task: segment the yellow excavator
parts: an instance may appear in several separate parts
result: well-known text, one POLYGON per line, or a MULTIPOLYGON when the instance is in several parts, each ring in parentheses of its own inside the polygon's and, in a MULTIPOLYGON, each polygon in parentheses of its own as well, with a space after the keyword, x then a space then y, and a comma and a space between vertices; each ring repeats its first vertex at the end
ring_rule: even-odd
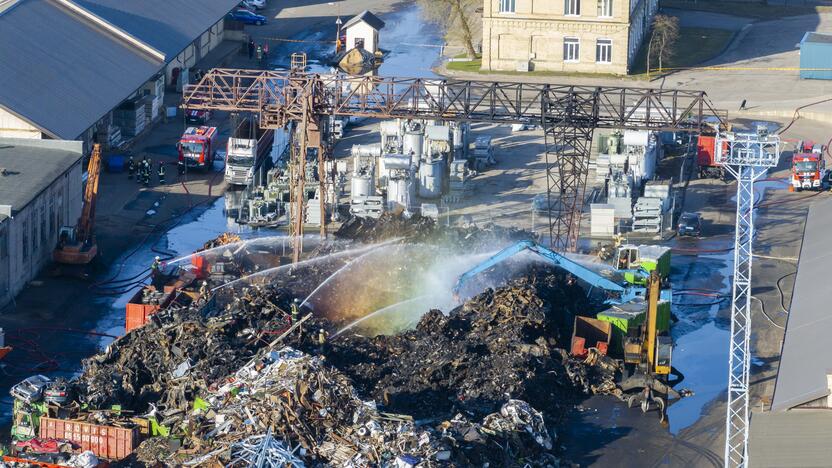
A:
POLYGON ((680 399, 683 395, 672 387, 681 381, 681 375, 671 368, 672 340, 668 333, 658 333, 658 305, 660 293, 661 279, 656 271, 652 271, 647 282, 647 314, 644 321, 636 328, 631 330, 624 343, 624 370, 619 386, 628 396, 625 398, 630 408, 639 403, 643 412, 647 412, 654 403, 660 412, 662 422, 666 421, 666 411, 668 399, 680 399), (668 381, 672 373, 679 377, 672 382, 668 381))
POLYGON ((89 162, 87 183, 85 188, 82 213, 76 227, 64 226, 60 228, 58 244, 53 253, 53 262, 68 265, 87 265, 97 256, 97 247, 93 231, 95 215, 95 207, 97 198, 101 163, 101 149, 100 144, 95 144, 89 162))

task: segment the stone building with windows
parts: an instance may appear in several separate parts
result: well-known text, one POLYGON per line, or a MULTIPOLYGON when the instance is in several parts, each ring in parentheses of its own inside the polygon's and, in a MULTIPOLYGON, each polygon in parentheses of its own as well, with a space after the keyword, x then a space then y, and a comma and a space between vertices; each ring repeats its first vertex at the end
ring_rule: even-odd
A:
POLYGON ((482 70, 487 71, 545 71, 620 74, 629 73, 640 48, 648 33, 651 21, 658 8, 658 0, 484 0, 483 21, 482 70))

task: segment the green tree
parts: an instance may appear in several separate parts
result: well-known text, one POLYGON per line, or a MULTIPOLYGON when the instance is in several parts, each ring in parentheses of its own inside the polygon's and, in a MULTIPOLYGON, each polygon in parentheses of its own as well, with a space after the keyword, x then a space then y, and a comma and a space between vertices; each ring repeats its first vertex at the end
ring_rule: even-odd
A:
POLYGON ((482 0, 418 0, 426 19, 439 25, 444 29, 448 41, 455 39, 461 41, 469 58, 473 58, 477 55, 474 43, 475 34, 479 34, 481 30, 482 0))
POLYGON ((660 71, 663 69, 663 64, 673 56, 675 44, 679 36, 679 23, 677 17, 665 15, 656 15, 653 21, 650 41, 648 45, 647 66, 647 72, 650 73, 650 69, 651 59, 658 59, 658 67, 660 71))

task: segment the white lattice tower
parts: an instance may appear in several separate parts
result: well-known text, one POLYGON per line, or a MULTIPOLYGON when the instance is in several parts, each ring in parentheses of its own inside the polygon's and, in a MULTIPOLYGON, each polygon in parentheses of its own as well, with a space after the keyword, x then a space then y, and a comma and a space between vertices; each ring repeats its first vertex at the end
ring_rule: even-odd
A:
POLYGON ((754 235, 753 215, 754 211, 754 181, 766 173, 768 169, 778 164, 780 137, 759 132, 755 134, 747 133, 732 133, 718 134, 716 140, 716 159, 737 181, 735 239, 734 252, 734 266, 731 309, 731 324, 729 358, 728 392, 724 462, 726 467, 746 467, 748 462, 749 392, 751 318, 750 302, 751 298, 752 246, 754 235))

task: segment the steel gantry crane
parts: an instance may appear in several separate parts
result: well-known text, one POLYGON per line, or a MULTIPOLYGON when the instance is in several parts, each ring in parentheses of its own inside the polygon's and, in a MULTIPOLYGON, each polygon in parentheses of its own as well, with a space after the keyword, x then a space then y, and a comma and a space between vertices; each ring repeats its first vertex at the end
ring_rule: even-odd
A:
MULTIPOLYGON (((716 114, 704 92, 645 88, 603 87, 503 82, 316 74, 295 72, 230 69, 212 69, 197 84, 188 86, 183 93, 183 108, 257 113, 262 128, 283 128, 290 122, 299 122, 301 145, 296 155, 306 156, 307 147, 317 148, 321 168, 328 151, 326 144, 324 118, 331 116, 353 116, 386 119, 392 118, 503 123, 525 123, 543 126, 546 143, 546 166, 550 245, 555 250, 572 251, 576 248, 584 199, 592 136, 596 128, 661 130, 698 132, 716 114)), ((293 215, 295 235, 302 232, 303 214, 302 197, 298 196, 293 215)))
POLYGON ((749 398, 751 319, 751 282, 754 229, 753 221, 754 203, 754 181, 766 173, 768 169, 777 165, 780 153, 780 138, 776 135, 769 135, 767 131, 759 131, 755 133, 717 133, 715 153, 716 159, 737 181, 733 282, 731 309, 731 321, 729 357, 728 393, 726 423, 726 440, 724 458, 726 467, 746 467, 748 463, 749 398))

